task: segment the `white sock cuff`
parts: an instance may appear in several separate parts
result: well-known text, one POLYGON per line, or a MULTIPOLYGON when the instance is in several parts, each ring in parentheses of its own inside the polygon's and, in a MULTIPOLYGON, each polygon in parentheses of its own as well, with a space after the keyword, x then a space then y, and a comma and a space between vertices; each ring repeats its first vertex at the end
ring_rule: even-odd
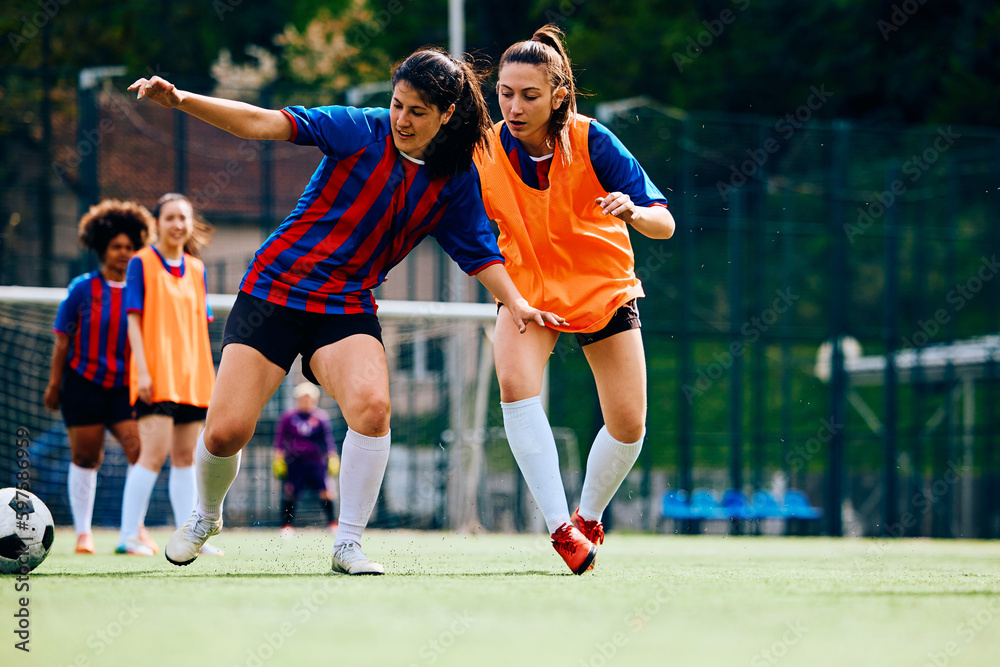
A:
POLYGON ((603 440, 615 451, 621 450, 621 453, 629 453, 634 449, 642 446, 646 433, 645 427, 643 433, 637 441, 632 443, 625 443, 617 440, 610 435, 605 424, 595 439, 599 441, 603 440))
POLYGON ((195 454, 195 458, 209 464, 219 464, 228 461, 239 460, 242 450, 229 457, 220 457, 210 453, 204 443, 203 435, 199 437, 199 438, 195 454))
POLYGON ((345 442, 349 439, 352 444, 360 449, 371 451, 383 451, 389 449, 391 440, 391 430, 383 436, 377 436, 373 437, 363 435, 349 428, 345 438, 345 442))
POLYGON ((70 469, 73 473, 75 475, 89 476, 96 477, 97 473, 98 472, 96 468, 85 468, 77 465, 71 462, 70 465, 70 469))
POLYGON ((534 404, 541 404, 541 397, 538 396, 533 397, 512 402, 502 402, 500 403, 502 410, 506 411, 521 408, 528 407, 534 404))
POLYGON ((143 481, 151 480, 154 485, 160 473, 159 472, 155 472, 137 463, 129 472, 132 475, 143 481))

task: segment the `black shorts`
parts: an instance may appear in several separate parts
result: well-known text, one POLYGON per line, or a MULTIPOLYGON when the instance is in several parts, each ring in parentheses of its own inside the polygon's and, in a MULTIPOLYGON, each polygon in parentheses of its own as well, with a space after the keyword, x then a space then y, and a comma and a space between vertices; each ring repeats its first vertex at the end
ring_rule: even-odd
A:
MULTIPOLYGON (((612 318, 605 327, 595 332, 589 333, 573 333, 581 347, 606 339, 616 334, 641 327, 636 299, 635 298, 618 308, 612 318)), ((503 304, 498 302, 498 313, 503 304)))
POLYGON ((151 405, 141 400, 137 400, 134 408, 137 419, 151 415, 159 415, 171 417, 175 425, 181 425, 205 420, 207 413, 207 408, 172 402, 158 402, 151 405))
POLYGON ((309 366, 312 356, 318 349, 357 334, 371 335, 382 344, 381 327, 376 315, 368 313, 346 314, 332 314, 308 312, 279 305, 240 291, 226 323, 223 344, 223 348, 230 343, 239 343, 252 347, 270 361, 288 372, 297 356, 302 355, 302 371, 307 380, 319 384, 309 366))
POLYGON ((581 347, 606 339, 616 334, 641 327, 636 298, 618 308, 612 318, 607 325, 598 331, 590 333, 575 333, 574 335, 581 347))
POLYGON ((66 427, 97 425, 109 426, 120 422, 134 419, 133 411, 129 401, 129 386, 108 388, 86 379, 67 366, 63 374, 63 384, 60 395, 60 405, 66 427))

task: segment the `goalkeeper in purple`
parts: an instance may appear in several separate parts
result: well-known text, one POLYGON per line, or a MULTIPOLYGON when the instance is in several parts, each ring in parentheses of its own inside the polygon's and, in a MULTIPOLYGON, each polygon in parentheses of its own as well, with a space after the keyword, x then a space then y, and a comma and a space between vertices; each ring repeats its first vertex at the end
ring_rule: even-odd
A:
POLYGON ((522 333, 530 326, 562 325, 561 317, 532 308, 519 293, 506 272, 471 170, 473 150, 487 144, 492 125, 476 71, 441 51, 424 49, 414 53, 393 71, 390 109, 360 109, 337 107, 269 109, 183 91, 159 77, 138 80, 128 89, 167 108, 177 108, 244 139, 285 140, 318 147, 325 156, 294 210, 261 246, 246 274, 227 323, 217 380, 196 457, 199 504, 186 523, 171 537, 164 554, 173 564, 186 565, 197 557, 200 545, 222 528, 222 503, 239 470, 240 452, 253 435, 256 419, 299 354, 306 377, 319 383, 340 406, 348 429, 342 444, 339 518, 332 559, 333 572, 347 574, 384 574, 384 567, 365 556, 359 544, 379 493, 390 450, 390 412, 388 372, 372 290, 425 236, 433 235, 448 254, 510 309, 514 323, 522 333))

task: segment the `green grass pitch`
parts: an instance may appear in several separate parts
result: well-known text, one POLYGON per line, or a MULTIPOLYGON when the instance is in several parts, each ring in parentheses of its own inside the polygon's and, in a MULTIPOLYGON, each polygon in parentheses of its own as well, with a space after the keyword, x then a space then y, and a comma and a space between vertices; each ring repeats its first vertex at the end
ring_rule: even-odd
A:
MULTIPOLYGON (((15 577, 0 577, 0 665, 249 667, 321 665, 438 666, 530 665, 580 667, 651 665, 731 666, 822 665, 990 665, 1000 665, 1000 542, 830 539, 609 534, 594 571, 578 577, 569 573, 544 536, 491 534, 477 536, 405 531, 368 531, 365 551, 387 567, 383 578, 329 575, 332 536, 307 529, 284 541, 273 531, 226 531, 212 541, 227 551, 225 558, 203 557, 188 567, 173 567, 162 558, 114 556, 115 533, 97 533, 98 556, 74 556, 72 531, 59 529, 51 555, 29 578, 29 592, 15 592, 15 577), (30 653, 15 650, 19 597, 28 597, 30 653)), ((169 533, 153 531, 161 546, 169 533)))

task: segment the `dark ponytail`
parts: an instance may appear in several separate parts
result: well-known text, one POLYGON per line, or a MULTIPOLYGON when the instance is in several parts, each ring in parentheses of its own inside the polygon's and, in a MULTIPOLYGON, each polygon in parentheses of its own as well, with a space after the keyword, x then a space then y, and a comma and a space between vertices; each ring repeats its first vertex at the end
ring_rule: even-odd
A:
POLYGON ((442 50, 427 48, 414 53, 394 69, 392 77, 392 86, 403 80, 412 87, 426 103, 433 104, 442 114, 454 103, 455 110, 448 122, 444 124, 424 152, 425 167, 432 178, 452 176, 472 168, 472 156, 477 147, 487 148, 492 124, 487 106, 481 90, 481 76, 470 64, 455 60, 442 50))
POLYGON ((160 197, 152 214, 156 222, 154 231, 158 233, 158 225, 163 206, 169 201, 185 201, 191 206, 193 221, 193 232, 183 248, 184 252, 200 259, 201 251, 210 242, 215 230, 195 209, 189 198, 182 194, 176 193, 168 193, 160 197))
POLYGON ((550 119, 549 134, 559 146, 565 161, 571 161, 571 153, 569 143, 569 124, 577 110, 576 91, 571 62, 563 42, 564 34, 560 28, 553 24, 548 24, 537 30, 530 40, 517 43, 509 47, 502 56, 499 65, 500 71, 508 63, 521 63, 543 67, 554 92, 565 87, 568 93, 560 107, 553 111, 550 119))

